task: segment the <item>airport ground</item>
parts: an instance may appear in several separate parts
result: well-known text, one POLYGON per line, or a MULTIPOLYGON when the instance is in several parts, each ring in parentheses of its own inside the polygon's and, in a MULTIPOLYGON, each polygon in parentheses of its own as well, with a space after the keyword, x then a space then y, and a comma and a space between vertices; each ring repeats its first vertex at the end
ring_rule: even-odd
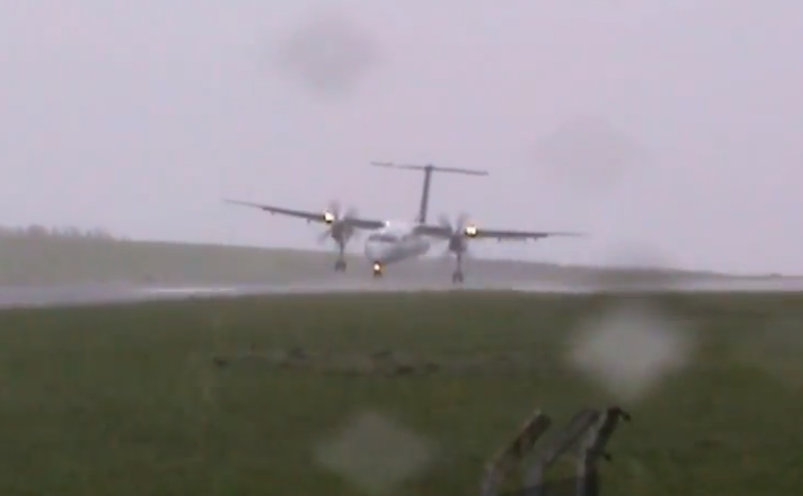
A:
POLYGON ((89 308, 16 309, 0 312, 0 377, 2 388, 0 494, 116 495, 311 494, 345 495, 404 494, 424 495, 478 495, 483 465, 535 407, 549 412, 559 425, 581 407, 618 404, 633 414, 633 422, 620 428, 608 446, 615 458, 603 468, 604 494, 697 495, 800 495, 803 484, 800 417, 803 412, 803 336, 803 297, 799 294, 683 294, 640 296, 451 292, 394 294, 253 296, 239 299, 159 302, 89 308), (610 312, 624 305, 643 310, 612 320, 610 312))
MULTIPOLYGON (((317 282, 340 274, 334 274, 335 253, 225 246, 122 241, 64 236, 0 236, 0 287, 19 286, 39 287, 50 286, 110 284, 115 285, 281 285, 317 282)), ((599 271, 581 267, 563 267, 552 264, 509 261, 469 260, 466 267, 468 281, 486 283, 538 281, 548 283, 584 284, 601 277, 599 271)), ((387 268, 388 280, 433 283, 452 280, 453 260, 436 258, 398 264, 387 268)), ((370 264, 363 256, 356 254, 349 257, 349 266, 346 279, 369 280, 371 272, 370 264)), ((673 272, 665 275, 680 279, 686 278, 713 277, 705 274, 673 272)))

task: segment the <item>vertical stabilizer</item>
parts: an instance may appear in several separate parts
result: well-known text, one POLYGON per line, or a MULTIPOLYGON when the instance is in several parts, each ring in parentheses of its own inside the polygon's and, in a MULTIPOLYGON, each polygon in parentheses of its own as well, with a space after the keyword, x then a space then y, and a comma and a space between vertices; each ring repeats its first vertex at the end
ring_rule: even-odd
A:
POLYGON ((398 164, 387 162, 370 162, 373 166, 397 169, 423 171, 424 177, 420 202, 419 211, 415 220, 421 224, 425 224, 427 220, 432 174, 434 172, 438 172, 478 176, 486 176, 490 174, 486 171, 467 169, 443 167, 438 167, 431 164, 424 165, 404 164, 398 164))

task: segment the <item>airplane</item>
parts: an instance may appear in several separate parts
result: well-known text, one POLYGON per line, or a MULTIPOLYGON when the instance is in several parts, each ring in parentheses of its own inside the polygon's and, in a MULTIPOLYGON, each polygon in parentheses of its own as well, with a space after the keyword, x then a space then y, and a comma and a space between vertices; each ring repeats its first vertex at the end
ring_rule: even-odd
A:
MULTIPOLYGON (((328 225, 327 229, 318 236, 318 243, 324 242, 328 237, 333 240, 338 250, 338 256, 335 262, 335 272, 342 272, 346 271, 345 249, 347 244, 356 237, 359 230, 376 230, 385 227, 388 222, 368 219, 360 219, 356 209, 350 208, 341 213, 340 203, 334 201, 330 202, 328 208, 320 212, 298 210, 272 206, 247 201, 224 199, 226 203, 261 209, 272 214, 279 214, 303 219, 310 223, 314 222, 328 225)), ((433 165, 421 166, 399 165, 388 163, 371 162, 374 166, 421 170, 425 172, 422 190, 422 197, 417 220, 421 223, 425 223, 428 206, 432 172, 456 173, 467 175, 488 175, 485 171, 439 167, 433 165)))
POLYGON ((467 215, 461 215, 455 224, 451 224, 442 216, 437 224, 428 224, 427 215, 431 175, 433 171, 487 176, 487 172, 465 169, 441 168, 433 166, 401 165, 375 162, 371 165, 425 171, 425 176, 419 212, 414 221, 391 221, 359 217, 353 208, 341 216, 339 204, 335 203, 322 212, 299 210, 240 200, 223 199, 227 203, 257 208, 270 213, 304 219, 309 223, 314 222, 327 224, 330 228, 322 234, 322 239, 329 236, 336 242, 339 253, 335 265, 335 272, 346 271, 345 246, 358 229, 372 231, 365 240, 364 254, 371 263, 374 278, 381 277, 388 265, 405 260, 421 257, 429 251, 434 241, 447 241, 447 251, 455 254, 456 264, 451 281, 456 284, 464 281, 463 260, 467 253, 468 239, 487 239, 527 241, 553 236, 579 236, 581 233, 563 232, 526 231, 481 228, 469 222, 467 215))

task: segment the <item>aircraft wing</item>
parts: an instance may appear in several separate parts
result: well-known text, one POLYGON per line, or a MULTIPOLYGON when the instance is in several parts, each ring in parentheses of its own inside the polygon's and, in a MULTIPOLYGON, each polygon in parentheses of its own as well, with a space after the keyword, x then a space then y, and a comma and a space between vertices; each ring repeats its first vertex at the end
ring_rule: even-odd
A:
MULTIPOLYGON (((470 239, 496 239, 499 241, 519 241, 536 240, 542 238, 556 236, 582 236, 582 233, 566 232, 534 231, 525 231, 481 228, 473 225, 470 225, 465 228, 465 235, 470 239)), ((450 237, 452 233, 449 227, 437 225, 420 225, 416 227, 416 232, 422 235, 445 239, 450 237)))
MULTIPOLYGON (((292 209, 281 207, 268 205, 246 201, 225 199, 226 203, 259 209, 272 214, 278 214, 303 219, 309 222, 314 222, 330 224, 335 220, 333 212, 323 211, 317 212, 292 209)), ((366 229, 370 230, 377 229, 386 225, 384 221, 357 218, 353 217, 347 217, 339 220, 358 229, 366 229)))
POLYGON ((505 230, 480 228, 476 227, 472 229, 470 225, 465 234, 470 238, 475 239, 495 239, 498 241, 518 241, 537 240, 542 238, 560 236, 582 236, 582 233, 566 232, 531 231, 505 230))
POLYGON ((432 225, 420 224, 415 226, 415 233, 420 235, 446 239, 450 237, 452 233, 450 229, 446 227, 437 225, 432 225))

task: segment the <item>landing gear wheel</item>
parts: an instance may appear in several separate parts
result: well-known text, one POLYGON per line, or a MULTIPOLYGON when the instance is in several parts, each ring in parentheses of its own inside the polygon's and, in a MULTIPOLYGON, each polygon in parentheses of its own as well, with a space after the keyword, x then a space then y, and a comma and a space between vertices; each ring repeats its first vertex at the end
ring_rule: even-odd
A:
POLYGON ((337 260, 335 264, 335 271, 338 272, 345 272, 347 265, 345 260, 337 260))
POLYGON ((382 276, 383 272, 383 267, 378 263, 374 263, 373 266, 373 277, 375 278, 379 278, 382 276))
POLYGON ((455 284, 462 284, 464 280, 464 277, 462 272, 454 272, 452 278, 452 282, 455 284))

